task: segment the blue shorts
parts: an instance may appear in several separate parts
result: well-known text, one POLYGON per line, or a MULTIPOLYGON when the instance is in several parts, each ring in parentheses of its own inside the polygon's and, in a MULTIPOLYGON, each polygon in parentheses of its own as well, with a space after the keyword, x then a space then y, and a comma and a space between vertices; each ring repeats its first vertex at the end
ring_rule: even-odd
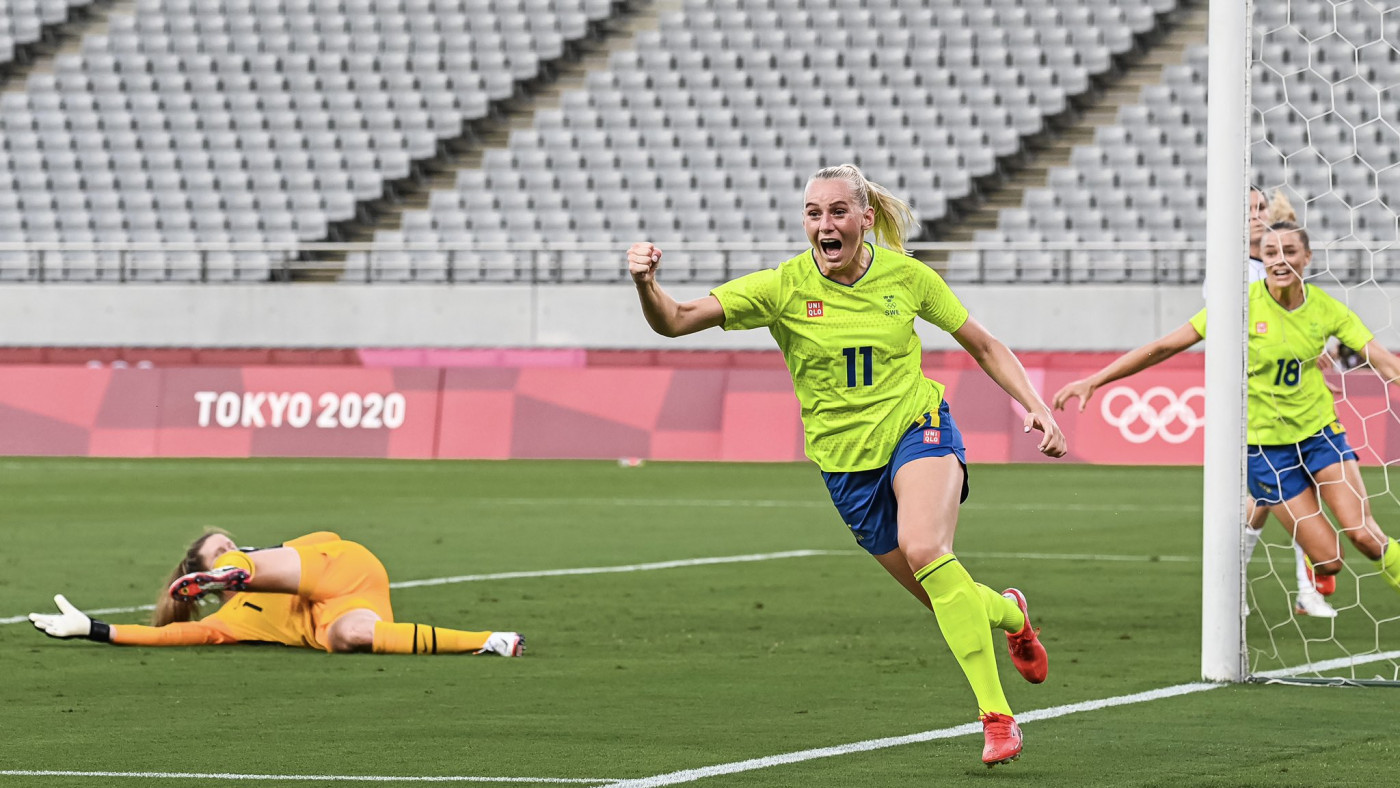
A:
POLYGON ((1315 486, 1313 474, 1332 465, 1348 460, 1356 460, 1357 456, 1347 440, 1344 429, 1335 423, 1298 443, 1289 445, 1249 445, 1248 450, 1248 491, 1263 506, 1285 502, 1315 486))
POLYGON ((960 501, 967 500, 969 489, 964 445, 961 434, 951 416, 948 405, 945 400, 940 405, 936 422, 928 413, 903 435, 888 463, 882 467, 863 471, 822 473, 836 508, 850 528, 859 545, 873 555, 881 555, 898 548, 897 502, 892 486, 894 477, 904 464, 915 459, 953 454, 962 466, 964 476, 960 501))

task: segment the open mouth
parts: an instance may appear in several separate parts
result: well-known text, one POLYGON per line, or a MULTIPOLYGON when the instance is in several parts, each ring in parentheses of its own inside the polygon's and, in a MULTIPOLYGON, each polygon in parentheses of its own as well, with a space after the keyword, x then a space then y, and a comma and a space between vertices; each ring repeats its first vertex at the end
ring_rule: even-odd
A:
POLYGON ((842 242, 836 238, 828 238, 819 240, 819 247, 822 252, 828 256, 839 254, 842 248, 842 242))

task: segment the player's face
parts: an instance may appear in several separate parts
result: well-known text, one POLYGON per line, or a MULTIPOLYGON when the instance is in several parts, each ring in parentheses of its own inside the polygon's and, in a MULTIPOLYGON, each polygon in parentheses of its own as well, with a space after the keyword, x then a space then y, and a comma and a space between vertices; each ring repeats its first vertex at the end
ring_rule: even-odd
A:
POLYGON ((859 265, 862 255, 862 241, 874 222, 874 210, 870 208, 861 209, 849 184, 844 179, 812 180, 808 185, 805 196, 804 225, 809 241, 828 272, 843 270, 852 265, 859 265))
POLYGON ((198 554, 204 568, 211 568, 218 557, 223 554, 237 549, 236 544, 226 535, 215 533, 206 538, 198 550, 198 554))
POLYGON ((1280 287, 1287 286, 1301 280, 1305 269, 1311 259, 1311 253, 1296 230, 1269 231, 1263 238, 1261 251, 1269 282, 1280 287))
POLYGON ((1249 220, 1250 238, 1251 244, 1258 244, 1267 230, 1268 224, 1268 205, 1262 192, 1250 189, 1249 220))

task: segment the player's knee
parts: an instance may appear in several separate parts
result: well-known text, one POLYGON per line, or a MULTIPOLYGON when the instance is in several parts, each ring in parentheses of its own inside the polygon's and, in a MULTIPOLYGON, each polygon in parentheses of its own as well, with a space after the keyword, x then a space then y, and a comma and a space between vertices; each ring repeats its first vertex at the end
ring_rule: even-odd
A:
POLYGON ((1338 574, 1341 570, 1343 565, 1342 556, 1339 554, 1334 557, 1319 561, 1314 561, 1312 567, 1314 574, 1322 576, 1330 576, 1338 574))
POLYGON ((336 653, 349 653, 371 651, 373 646, 373 620, 366 621, 354 616, 346 616, 334 623, 327 632, 327 645, 330 651, 336 653))
POLYGON ((916 572, 934 562, 943 556, 952 552, 951 545, 929 544, 927 545, 907 545, 902 548, 911 569, 916 572))

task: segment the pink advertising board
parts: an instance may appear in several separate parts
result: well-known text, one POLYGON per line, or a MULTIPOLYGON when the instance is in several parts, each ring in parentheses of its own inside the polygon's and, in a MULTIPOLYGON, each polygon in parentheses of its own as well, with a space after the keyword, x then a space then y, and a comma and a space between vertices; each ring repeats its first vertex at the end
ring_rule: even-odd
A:
MULTIPOLYGON (((770 359, 714 354, 704 359, 648 354, 600 354, 580 351, 552 355, 545 364, 530 354, 472 353, 468 363, 420 366, 346 365, 171 366, 140 369, 48 364, 0 364, 0 455, 184 457, 566 458, 749 461, 798 461, 804 456, 797 406, 786 371, 770 359)), ((1075 408, 1058 416, 1071 445, 1068 461, 1108 464, 1200 464, 1203 444, 1203 376, 1199 357, 1185 356, 1100 390, 1083 414, 1075 408)), ((1020 409, 964 355, 930 354, 925 372, 947 385, 949 401, 974 463, 1041 462, 1034 437, 1022 434, 1020 409)), ((1400 435, 1383 386, 1367 371, 1349 374, 1338 414, 1366 463, 1400 455, 1400 435)), ((1097 369, 1108 359, 1102 354, 1023 354, 1026 369, 1047 398, 1060 385, 1097 369)), ((441 353, 399 355, 399 360, 418 364, 447 358, 441 353)))

